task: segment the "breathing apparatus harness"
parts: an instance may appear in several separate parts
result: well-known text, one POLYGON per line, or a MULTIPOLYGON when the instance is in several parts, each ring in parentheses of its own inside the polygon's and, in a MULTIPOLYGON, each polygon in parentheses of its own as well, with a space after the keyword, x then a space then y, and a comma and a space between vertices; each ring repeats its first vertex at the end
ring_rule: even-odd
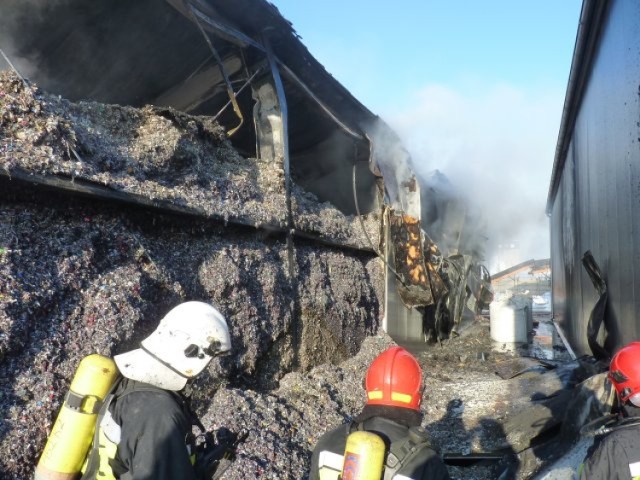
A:
POLYGON ((200 432, 197 436, 190 432, 185 439, 185 445, 188 451, 198 479, 205 480, 215 480, 221 477, 230 465, 233 459, 237 448, 248 436, 248 431, 244 429, 237 434, 229 431, 224 440, 214 432, 207 431, 184 397, 175 392, 144 385, 127 386, 123 391, 116 393, 125 377, 119 376, 106 397, 98 414, 92 449, 89 453, 81 480, 96 478, 108 479, 113 478, 112 469, 109 459, 115 457, 117 445, 104 436, 101 425, 104 418, 109 412, 110 405, 115 398, 119 399, 134 392, 151 392, 169 395, 175 399, 192 423, 200 432))
POLYGON ((582 426, 580 430, 580 434, 587 437, 595 437, 605 435, 617 430, 625 428, 640 427, 640 416, 623 417, 619 414, 609 414, 598 418, 582 426))
MULTIPOLYGON (((388 447, 384 463, 384 475, 380 480, 390 480, 421 451, 426 448, 433 448, 428 438, 427 432, 423 427, 417 426, 409 427, 408 433, 405 437, 397 441, 391 443, 388 447)), ((347 436, 358 431, 365 431, 364 423, 352 421, 347 428, 347 436)))

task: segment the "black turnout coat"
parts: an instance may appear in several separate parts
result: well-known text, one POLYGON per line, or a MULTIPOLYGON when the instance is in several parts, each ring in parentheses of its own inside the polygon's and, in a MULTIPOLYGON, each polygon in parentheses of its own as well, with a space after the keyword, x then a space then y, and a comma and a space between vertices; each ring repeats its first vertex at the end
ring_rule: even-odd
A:
MULTIPOLYGON (((583 464, 580 479, 585 480, 623 480, 640 479, 640 425, 621 427, 613 431, 601 439, 596 441, 589 451, 583 464)), ((624 407, 625 417, 636 417, 640 424, 640 408, 629 406, 624 407)))

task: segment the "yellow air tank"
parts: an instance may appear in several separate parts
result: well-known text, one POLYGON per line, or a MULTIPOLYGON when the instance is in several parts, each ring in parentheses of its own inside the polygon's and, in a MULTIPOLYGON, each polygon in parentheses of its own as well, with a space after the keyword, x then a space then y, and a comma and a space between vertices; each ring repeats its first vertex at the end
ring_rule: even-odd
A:
POLYGON ((41 456, 35 473, 34 480, 71 480, 77 478, 91 444, 96 425, 97 415, 104 399, 118 376, 117 366, 112 359, 97 354, 93 354, 82 359, 77 370, 41 456))
POLYGON ((348 435, 345 449, 344 460, 341 480, 380 480, 383 476, 383 470, 385 455, 385 444, 381 437, 374 433, 365 431, 355 431, 348 435))

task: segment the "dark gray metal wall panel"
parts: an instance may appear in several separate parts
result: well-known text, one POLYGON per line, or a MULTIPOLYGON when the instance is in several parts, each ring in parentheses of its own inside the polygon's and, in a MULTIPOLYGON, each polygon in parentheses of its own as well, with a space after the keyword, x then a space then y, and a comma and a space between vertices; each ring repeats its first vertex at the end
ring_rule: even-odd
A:
POLYGON ((586 322, 580 321, 583 310, 583 275, 581 261, 582 253, 580 248, 577 244, 579 237, 578 223, 579 211, 576 182, 576 155, 572 142, 569 147, 558 194, 554 203, 551 218, 551 245, 552 283, 554 304, 553 308, 554 318, 562 329, 571 345, 579 351, 583 348, 587 348, 586 341, 586 322))
POLYGON ((561 195, 558 195, 553 205, 550 217, 550 259, 552 284, 553 314, 554 319, 563 330, 568 341, 574 344, 569 323, 570 313, 567 304, 567 275, 565 269, 565 265, 564 254, 562 246, 562 238, 563 204, 561 195))
POLYGON ((385 317, 383 323, 383 329, 398 343, 405 346, 415 342, 424 344, 423 321, 423 317, 421 312, 414 308, 409 308, 404 305, 399 295, 396 276, 388 266, 394 264, 394 259, 393 250, 391 244, 389 228, 385 228, 385 257, 387 261, 385 280, 385 317))
POLYGON ((606 17, 587 87, 579 109, 559 189, 552 208, 552 263, 554 274, 554 312, 577 353, 589 353, 586 338, 586 324, 598 295, 580 263, 581 254, 590 249, 605 276, 610 291, 608 315, 612 323, 606 344, 612 350, 629 341, 640 338, 640 297, 635 290, 640 284, 640 116, 640 2, 633 0, 614 0, 606 17), (567 252, 568 226, 575 224, 574 253, 567 252), (568 202, 573 194, 575 198, 574 206, 568 202))

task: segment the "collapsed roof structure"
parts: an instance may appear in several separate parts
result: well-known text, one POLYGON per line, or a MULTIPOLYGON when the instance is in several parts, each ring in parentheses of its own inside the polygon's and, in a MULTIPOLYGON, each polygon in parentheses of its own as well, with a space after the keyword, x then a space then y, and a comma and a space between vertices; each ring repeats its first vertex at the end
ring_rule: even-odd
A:
MULTIPOLYGON (((282 170, 284 181, 284 202, 281 217, 266 219, 240 211, 221 213, 221 204, 207 215, 291 236, 309 237, 373 252, 383 257, 389 266, 384 329, 400 340, 439 339, 445 337, 459 324, 468 296, 467 277, 472 276, 489 290, 490 284, 476 275, 477 251, 440 251, 421 227, 421 186, 411 170, 410 159, 395 133, 333 78, 306 49, 288 21, 281 16, 275 6, 266 1, 244 0, 231 3, 213 0, 124 1, 87 3, 70 0, 27 7, 20 1, 8 1, 3 7, 0 44, 21 72, 44 89, 70 100, 88 99, 107 104, 166 107, 193 115, 205 115, 225 127, 234 148, 242 155, 257 158, 282 170), (297 186, 338 208, 345 216, 356 215, 359 223, 364 215, 383 212, 380 231, 370 236, 363 227, 364 241, 354 243, 352 238, 330 238, 299 223, 305 218, 292 210, 292 192, 297 186), (448 253, 462 256, 448 260, 448 253)), ((450 220, 459 227, 465 216, 456 215, 450 220)), ((89 188, 94 194, 114 197, 108 193, 89 188)), ((162 207, 176 210, 175 201, 162 207)))

